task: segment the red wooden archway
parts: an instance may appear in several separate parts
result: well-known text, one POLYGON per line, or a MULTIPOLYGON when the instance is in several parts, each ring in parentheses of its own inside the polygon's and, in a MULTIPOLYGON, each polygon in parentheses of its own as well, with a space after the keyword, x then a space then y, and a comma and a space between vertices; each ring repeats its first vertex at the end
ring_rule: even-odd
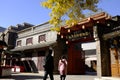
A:
POLYGON ((104 12, 101 13, 97 14, 89 17, 89 18, 84 19, 77 24, 71 27, 66 26, 62 27, 61 28, 59 35, 60 35, 62 39, 66 40, 66 44, 68 45, 68 74, 84 74, 85 72, 84 61, 86 60, 83 60, 82 55, 83 55, 81 51, 82 51, 81 49, 81 45, 78 44, 81 43, 87 42, 94 41, 94 37, 93 33, 94 35, 93 27, 94 27, 96 23, 105 23, 106 20, 112 18, 109 15, 104 12), (80 45, 78 46, 80 47, 76 49, 76 45, 80 45))

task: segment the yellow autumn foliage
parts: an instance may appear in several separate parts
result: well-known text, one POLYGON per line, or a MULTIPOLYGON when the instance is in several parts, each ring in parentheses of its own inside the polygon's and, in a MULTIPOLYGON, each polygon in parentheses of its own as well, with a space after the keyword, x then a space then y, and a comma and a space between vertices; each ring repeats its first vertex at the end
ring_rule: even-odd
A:
POLYGON ((51 11, 50 15, 51 19, 49 20, 50 24, 54 25, 55 27, 51 30, 54 30, 59 31, 61 26, 67 25, 69 26, 73 26, 73 24, 75 24, 81 20, 81 19, 85 18, 85 16, 84 11, 88 10, 89 11, 96 12, 98 10, 97 6, 97 2, 98 4, 99 0, 43 0, 42 5, 42 6, 46 8, 51 9, 51 11))

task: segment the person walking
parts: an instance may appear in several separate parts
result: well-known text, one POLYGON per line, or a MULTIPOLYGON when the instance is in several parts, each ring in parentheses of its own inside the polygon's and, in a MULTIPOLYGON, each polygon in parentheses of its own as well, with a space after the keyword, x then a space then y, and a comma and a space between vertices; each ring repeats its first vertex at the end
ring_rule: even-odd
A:
POLYGON ((48 75, 49 75, 51 80, 54 80, 53 74, 54 66, 54 62, 52 54, 52 50, 49 50, 49 52, 47 56, 46 55, 45 63, 43 67, 44 67, 45 72, 43 80, 46 80, 48 75))
POLYGON ((66 79, 67 71, 67 60, 65 56, 62 56, 60 60, 59 61, 58 68, 60 75, 60 80, 65 80, 66 79))

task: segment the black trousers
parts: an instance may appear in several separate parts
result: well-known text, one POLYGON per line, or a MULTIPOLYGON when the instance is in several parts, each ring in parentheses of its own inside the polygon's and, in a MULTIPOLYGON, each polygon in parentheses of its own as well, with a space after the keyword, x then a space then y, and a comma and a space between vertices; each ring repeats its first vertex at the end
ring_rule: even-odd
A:
POLYGON ((52 71, 45 71, 44 77, 43 80, 46 80, 49 74, 50 79, 53 80, 54 80, 53 73, 52 71))
POLYGON ((60 75, 60 78, 61 80, 65 80, 66 76, 67 75, 60 75))

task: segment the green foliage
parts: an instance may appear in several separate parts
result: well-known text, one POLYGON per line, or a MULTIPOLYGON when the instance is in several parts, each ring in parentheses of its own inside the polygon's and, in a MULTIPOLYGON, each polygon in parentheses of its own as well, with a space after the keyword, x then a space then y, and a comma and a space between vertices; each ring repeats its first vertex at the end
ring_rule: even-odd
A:
POLYGON ((85 14, 83 13, 86 9, 87 10, 95 12, 99 9, 97 9, 97 4, 99 0, 45 0, 42 2, 42 6, 47 8, 50 9, 51 9, 51 11, 50 15, 51 19, 48 21, 56 27, 54 28, 60 27, 64 25, 68 25, 70 26, 77 23, 79 21, 84 18, 85 18, 85 14))

